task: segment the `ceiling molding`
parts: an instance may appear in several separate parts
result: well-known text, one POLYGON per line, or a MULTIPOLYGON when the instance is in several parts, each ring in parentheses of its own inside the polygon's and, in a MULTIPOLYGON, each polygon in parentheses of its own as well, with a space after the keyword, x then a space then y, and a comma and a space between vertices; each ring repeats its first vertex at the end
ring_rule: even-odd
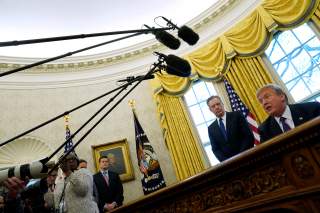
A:
MULTIPOLYGON (((190 46, 183 42, 178 50, 173 51, 167 48, 154 39, 116 50, 93 55, 64 58, 48 64, 42 65, 11 75, 0 78, 0 88, 13 89, 51 88, 94 84, 122 78, 126 75, 140 74, 145 73, 151 64, 155 62, 155 57, 151 54, 155 51, 158 51, 182 56, 193 51, 213 39, 216 38, 254 10, 262 0, 220 0, 201 14, 186 24, 194 29, 200 36, 200 41, 194 46, 190 46)), ((41 58, 34 58, 0 57, 0 72, 3 72, 24 66, 42 60, 41 58)))

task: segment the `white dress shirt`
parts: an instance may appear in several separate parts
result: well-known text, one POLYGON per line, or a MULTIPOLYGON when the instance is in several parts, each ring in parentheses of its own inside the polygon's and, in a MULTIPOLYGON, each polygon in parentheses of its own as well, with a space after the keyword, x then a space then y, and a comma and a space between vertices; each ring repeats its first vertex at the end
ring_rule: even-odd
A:
POLYGON ((283 114, 279 117, 275 117, 276 120, 280 127, 282 131, 284 131, 283 128, 282 123, 281 125, 280 118, 282 117, 286 118, 285 122, 289 125, 291 129, 295 128, 295 127, 292 117, 291 111, 289 107, 287 106, 289 105, 287 105, 283 114))

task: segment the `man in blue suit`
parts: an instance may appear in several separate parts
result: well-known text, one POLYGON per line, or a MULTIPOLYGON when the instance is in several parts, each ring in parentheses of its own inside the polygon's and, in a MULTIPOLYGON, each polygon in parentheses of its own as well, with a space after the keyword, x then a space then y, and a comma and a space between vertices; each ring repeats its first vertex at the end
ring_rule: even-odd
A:
POLYGON ((262 106, 269 116, 259 127, 260 138, 261 142, 266 141, 276 136, 292 129, 301 124, 314 118, 320 115, 320 102, 315 102, 303 103, 288 105, 288 100, 287 96, 283 90, 278 86, 273 84, 269 84, 257 90, 257 97, 262 106))
POLYGON ((107 156, 101 156, 99 159, 99 163, 100 171, 98 172, 93 176, 94 182, 97 188, 98 196, 98 205, 100 213, 104 213, 106 211, 110 211, 122 205, 124 199, 123 194, 123 188, 122 183, 118 174, 109 170, 109 160, 107 156))
POLYGON ((241 112, 225 112, 224 106, 219 96, 212 96, 207 100, 207 104, 211 112, 213 112, 217 118, 208 128, 208 132, 213 153, 219 161, 223 161, 248 149, 254 146, 254 137, 252 131, 251 131, 247 122, 241 112))

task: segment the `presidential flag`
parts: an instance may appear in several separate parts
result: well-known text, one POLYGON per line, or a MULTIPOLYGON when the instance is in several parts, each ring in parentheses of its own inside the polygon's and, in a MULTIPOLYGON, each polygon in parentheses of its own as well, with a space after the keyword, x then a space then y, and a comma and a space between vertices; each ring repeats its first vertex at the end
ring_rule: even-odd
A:
POLYGON ((137 154, 138 164, 141 174, 141 180, 143 191, 145 195, 158 190, 166 186, 162 173, 159 162, 153 149, 145 133, 140 124, 133 109, 134 123, 135 127, 136 145, 136 150, 137 154))
POLYGON ((224 78, 224 82, 231 105, 232 111, 237 111, 242 112, 242 113, 247 120, 250 128, 252 130, 254 137, 254 144, 256 145, 260 144, 260 136, 258 130, 258 125, 256 121, 255 117, 244 104, 234 90, 230 83, 225 79, 224 78))

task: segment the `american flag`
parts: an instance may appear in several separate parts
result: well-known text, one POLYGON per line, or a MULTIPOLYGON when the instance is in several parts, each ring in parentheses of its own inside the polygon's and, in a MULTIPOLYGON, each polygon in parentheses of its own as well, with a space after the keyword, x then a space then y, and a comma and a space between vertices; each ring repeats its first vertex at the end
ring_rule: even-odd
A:
POLYGON ((227 92, 231 105, 232 111, 237 111, 242 112, 242 113, 247 120, 250 128, 252 131, 254 135, 254 144, 256 145, 260 144, 260 136, 258 132, 258 125, 256 121, 255 117, 244 104, 234 90, 229 82, 225 79, 224 78, 224 82, 227 92))
MULTIPOLYGON (((69 128, 68 121, 69 117, 67 116, 65 116, 66 128, 66 137, 65 137, 67 141, 70 137, 71 135, 71 133, 69 128)), ((73 146, 73 144, 72 139, 68 141, 65 145, 64 153, 67 153, 73 146)))

